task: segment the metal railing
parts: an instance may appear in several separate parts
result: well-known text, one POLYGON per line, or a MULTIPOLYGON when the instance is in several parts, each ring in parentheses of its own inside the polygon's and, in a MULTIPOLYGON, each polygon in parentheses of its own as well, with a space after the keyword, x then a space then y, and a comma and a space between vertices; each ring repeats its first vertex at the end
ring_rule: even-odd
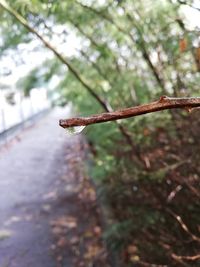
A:
POLYGON ((8 142, 15 137, 26 128, 27 128, 34 125, 38 120, 46 115, 50 110, 50 108, 47 108, 29 117, 23 121, 20 122, 1 132, 0 133, 0 146, 7 143, 8 142))

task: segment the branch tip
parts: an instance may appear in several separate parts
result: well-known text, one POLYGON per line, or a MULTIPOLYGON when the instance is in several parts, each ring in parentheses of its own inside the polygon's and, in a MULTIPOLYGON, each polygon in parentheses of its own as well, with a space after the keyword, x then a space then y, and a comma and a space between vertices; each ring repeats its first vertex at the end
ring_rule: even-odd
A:
POLYGON ((65 120, 61 119, 59 121, 59 126, 63 127, 64 129, 65 127, 64 128, 65 120))

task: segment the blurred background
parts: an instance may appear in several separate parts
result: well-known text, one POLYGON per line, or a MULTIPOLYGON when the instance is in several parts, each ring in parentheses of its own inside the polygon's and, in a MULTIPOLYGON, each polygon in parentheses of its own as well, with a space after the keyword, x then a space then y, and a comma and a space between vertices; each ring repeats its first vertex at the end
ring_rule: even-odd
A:
MULTIPOLYGON (((10 1, 0 0, 0 140, 5 143, 13 133, 13 127, 24 129, 25 122, 39 119, 38 115, 47 116, 50 110, 58 106, 73 106, 73 113, 82 116, 134 106, 156 100, 162 95, 177 97, 200 96, 200 2, 196 0, 106 0, 67 0, 63 1, 39 0, 22 0, 10 1)), ((106 225, 102 237, 108 249, 114 252, 118 266, 199 266, 200 219, 199 214, 200 141, 199 136, 200 132, 199 111, 195 111, 190 114, 184 110, 171 110, 133 118, 114 123, 108 123, 87 127, 84 139, 88 145, 90 160, 88 173, 95 185, 99 202, 108 212, 101 217, 105 217, 106 225)), ((69 117, 69 108, 60 113, 61 118, 69 117)))

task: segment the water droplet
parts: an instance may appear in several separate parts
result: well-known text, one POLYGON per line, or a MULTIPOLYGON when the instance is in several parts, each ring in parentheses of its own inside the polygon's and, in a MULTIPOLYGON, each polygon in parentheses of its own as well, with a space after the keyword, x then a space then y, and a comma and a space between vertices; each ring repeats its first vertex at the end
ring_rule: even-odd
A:
POLYGON ((133 186, 132 190, 133 188, 133 191, 137 192, 135 191, 138 191, 138 187, 137 186, 133 186))
POLYGON ((66 130, 68 134, 73 135, 79 134, 83 131, 86 126, 77 126, 73 127, 69 127, 64 129, 66 130))

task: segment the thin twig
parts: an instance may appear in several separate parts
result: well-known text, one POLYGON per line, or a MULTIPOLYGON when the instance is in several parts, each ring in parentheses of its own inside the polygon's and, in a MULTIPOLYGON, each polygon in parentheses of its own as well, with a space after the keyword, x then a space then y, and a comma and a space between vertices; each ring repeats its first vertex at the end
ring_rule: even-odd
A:
POLYGON ((195 261, 200 259, 200 254, 192 256, 180 256, 173 253, 172 252, 172 257, 175 259, 186 260, 191 261, 195 261))
POLYGON ((100 123, 111 121, 128 118, 148 113, 169 109, 179 108, 183 108, 190 112, 194 109, 200 107, 200 97, 180 98, 173 98, 165 96, 161 96, 159 100, 151 103, 138 106, 124 109, 117 111, 104 113, 93 115, 89 117, 77 117, 65 120, 60 120, 59 123, 61 127, 65 128, 79 126, 86 126, 91 124, 100 123))
POLYGON ((183 230, 188 234, 189 234, 193 241, 195 241, 200 242, 200 237, 197 236, 192 233, 187 226, 183 221, 182 218, 171 210, 169 209, 166 210, 177 220, 177 221, 180 225, 183 230))

